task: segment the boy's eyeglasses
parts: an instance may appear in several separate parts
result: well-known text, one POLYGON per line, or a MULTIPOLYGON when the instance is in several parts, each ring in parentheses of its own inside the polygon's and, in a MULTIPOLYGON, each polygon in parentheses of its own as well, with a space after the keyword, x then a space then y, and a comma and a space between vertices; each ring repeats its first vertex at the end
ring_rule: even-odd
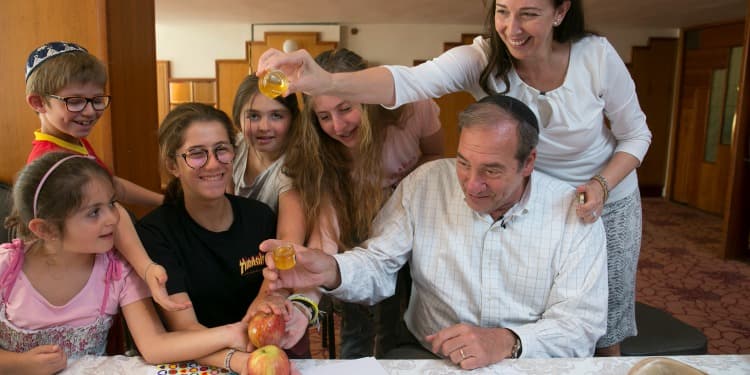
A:
MULTIPOLYGON (((199 169, 206 165, 209 159, 209 151, 205 149, 192 149, 185 153, 179 154, 184 160, 187 166, 193 169, 199 169)), ((233 160, 235 153, 233 147, 228 145, 219 145, 213 149, 213 153, 216 160, 223 164, 230 164, 233 160)))
POLYGON ((88 103, 90 102, 94 110, 99 111, 105 110, 109 105, 111 101, 111 96, 107 95, 95 96, 91 98, 76 96, 63 97, 51 94, 47 96, 64 102, 68 111, 71 112, 79 112, 83 111, 88 103))

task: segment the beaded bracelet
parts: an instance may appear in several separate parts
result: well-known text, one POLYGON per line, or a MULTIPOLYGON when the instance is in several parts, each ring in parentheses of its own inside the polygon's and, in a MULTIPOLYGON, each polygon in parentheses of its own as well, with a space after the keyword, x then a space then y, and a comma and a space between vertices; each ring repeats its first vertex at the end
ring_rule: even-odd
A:
POLYGON ((309 298, 304 295, 300 294, 292 294, 287 299, 293 302, 296 302, 304 306, 310 310, 311 314, 309 321, 309 326, 317 326, 319 322, 319 318, 320 314, 319 308, 317 304, 309 298))
POLYGON ((231 359, 233 355, 236 351, 235 349, 230 349, 226 354, 224 360, 224 368, 230 371, 234 371, 231 368, 231 359))
POLYGON ((604 195, 603 199, 603 203, 606 203, 609 193, 609 189, 608 182, 606 178, 599 174, 597 174, 590 179, 598 182, 601 186, 603 190, 604 195))

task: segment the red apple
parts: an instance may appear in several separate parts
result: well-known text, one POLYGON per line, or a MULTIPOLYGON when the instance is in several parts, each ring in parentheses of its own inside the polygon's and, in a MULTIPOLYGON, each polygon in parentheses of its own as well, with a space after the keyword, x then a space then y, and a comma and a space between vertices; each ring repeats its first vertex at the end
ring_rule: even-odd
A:
POLYGON ((255 348, 259 348, 268 345, 280 345, 280 344, 285 332, 285 322, 282 316, 274 314, 258 313, 252 317, 248 325, 248 331, 249 339, 255 348))
POLYGON ((269 345, 258 348, 249 355, 247 366, 248 375, 289 375, 291 372, 291 367, 289 359, 285 352, 277 346, 273 345, 269 345))

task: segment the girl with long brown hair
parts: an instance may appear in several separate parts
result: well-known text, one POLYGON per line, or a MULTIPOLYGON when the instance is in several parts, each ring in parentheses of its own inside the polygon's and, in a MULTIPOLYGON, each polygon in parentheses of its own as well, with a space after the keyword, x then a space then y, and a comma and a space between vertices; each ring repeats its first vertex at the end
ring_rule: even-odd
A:
MULTIPOLYGON (((290 132, 291 143, 286 155, 285 171, 291 178, 300 198, 307 233, 326 250, 336 252, 340 249, 348 249, 368 238, 372 221, 386 199, 401 179, 422 163, 441 157, 443 153, 443 137, 436 104, 430 99, 409 104, 394 110, 389 110, 377 105, 365 105, 334 96, 316 95, 305 97, 301 124, 290 132)), ((389 318, 379 318, 384 324, 374 322, 370 316, 375 312, 366 307, 352 304, 343 304, 343 314, 341 358, 355 358, 372 355, 375 324, 386 328, 397 327, 400 317, 400 300, 397 296, 381 304, 376 315, 389 314, 389 318)), ((326 70, 332 72, 351 72, 365 69, 367 65, 362 57, 346 48, 321 53, 315 60, 326 70)), ((378 333, 377 354, 384 354, 394 338, 395 330, 385 329, 378 333)))

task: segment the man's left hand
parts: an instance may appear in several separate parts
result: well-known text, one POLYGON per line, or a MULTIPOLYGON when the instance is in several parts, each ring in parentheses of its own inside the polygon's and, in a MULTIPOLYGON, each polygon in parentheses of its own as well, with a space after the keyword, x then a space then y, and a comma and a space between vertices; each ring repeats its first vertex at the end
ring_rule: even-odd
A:
POLYGON ((432 335, 426 337, 427 341, 431 343, 433 352, 444 356, 464 369, 473 369, 487 366, 498 362, 510 356, 511 350, 515 342, 515 338, 511 332, 504 328, 484 328, 462 323, 444 329, 432 335))

